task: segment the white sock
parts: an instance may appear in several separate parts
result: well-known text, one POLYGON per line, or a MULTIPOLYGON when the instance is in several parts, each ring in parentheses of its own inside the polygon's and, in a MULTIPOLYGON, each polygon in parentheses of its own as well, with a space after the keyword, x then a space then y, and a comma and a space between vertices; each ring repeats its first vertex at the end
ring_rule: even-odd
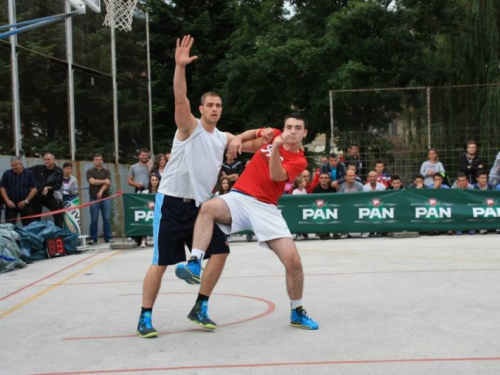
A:
POLYGON ((291 309, 293 310, 303 305, 302 300, 302 299, 298 300, 292 300, 290 301, 291 305, 291 309))
POLYGON ((203 260, 205 253, 203 250, 197 248, 193 248, 191 252, 191 256, 193 256, 201 260, 203 260))

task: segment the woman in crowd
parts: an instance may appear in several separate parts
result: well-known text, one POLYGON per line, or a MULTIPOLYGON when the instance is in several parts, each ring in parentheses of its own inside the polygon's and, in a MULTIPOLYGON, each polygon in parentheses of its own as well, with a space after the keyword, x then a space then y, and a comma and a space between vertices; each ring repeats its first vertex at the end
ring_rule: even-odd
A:
MULTIPOLYGON (((149 189, 146 189, 139 192, 142 194, 155 194, 159 191, 158 190, 160 179, 156 174, 151 173, 149 183, 149 189)), ((140 247, 144 249, 147 245, 147 237, 136 237, 138 243, 140 238, 140 247)))
POLYGON ((220 185, 218 189, 215 194, 216 196, 225 194, 229 193, 230 189, 231 189, 231 185, 230 181, 228 177, 222 177, 220 181, 220 185))
POLYGON ((435 149, 430 149, 428 152, 428 156, 429 160, 422 163, 420 172, 424 177, 424 183, 427 187, 433 184, 433 178, 435 174, 441 172, 446 172, 442 164, 439 160, 437 152, 435 149))
POLYGON ((165 154, 160 154, 156 155, 152 170, 151 169, 151 174, 154 175, 160 180, 164 172, 167 161, 165 154))

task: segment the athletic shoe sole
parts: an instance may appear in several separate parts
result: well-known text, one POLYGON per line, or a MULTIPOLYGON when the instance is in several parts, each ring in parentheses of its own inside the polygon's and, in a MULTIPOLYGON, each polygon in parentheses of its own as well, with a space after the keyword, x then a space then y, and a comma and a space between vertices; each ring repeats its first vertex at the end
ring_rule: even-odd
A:
POLYGON ((158 332, 151 332, 147 334, 143 335, 139 332, 141 331, 137 331, 138 336, 142 338, 153 338, 158 336, 158 332))
POLYGON ((188 316, 187 318, 192 322, 208 330, 212 331, 216 329, 217 327, 216 325, 208 324, 205 325, 197 320, 192 318, 188 316))
POLYGON ((176 276, 181 279, 187 282, 188 284, 193 285, 199 285, 200 283, 200 277, 195 275, 185 267, 181 268, 177 267, 175 271, 176 276))
POLYGON ((291 326, 307 330, 316 330, 319 328, 314 328, 300 324, 301 323, 295 323, 291 322, 290 324, 291 326))

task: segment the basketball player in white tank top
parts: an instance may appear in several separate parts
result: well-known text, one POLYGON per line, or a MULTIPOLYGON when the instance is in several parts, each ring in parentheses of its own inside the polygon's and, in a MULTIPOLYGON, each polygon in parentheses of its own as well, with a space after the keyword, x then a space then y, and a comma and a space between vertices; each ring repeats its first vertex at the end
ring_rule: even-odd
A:
MULTIPOLYGON (((175 117, 177 128, 171 158, 172 165, 163 176, 155 204, 154 233, 155 238, 153 263, 145 276, 143 287, 142 309, 137 330, 138 336, 146 338, 155 337, 159 334, 152 326, 152 309, 160 289, 162 278, 167 266, 185 261, 184 244, 191 245, 193 231, 199 205, 210 198, 210 193, 215 184, 223 160, 226 144, 229 152, 236 156, 236 152, 256 152, 272 135, 272 130, 263 130, 262 138, 256 139, 257 130, 250 130, 236 136, 218 131, 216 127, 222 112, 222 102, 220 96, 214 92, 204 93, 200 107, 201 119, 197 120, 191 112, 191 107, 187 95, 185 67, 198 58, 189 54, 194 40, 189 35, 178 41, 175 56, 176 65, 174 75, 175 117), (212 173, 199 170, 199 165, 192 165, 195 158, 208 160, 199 161, 212 173)), ((214 242, 208 256, 212 255, 204 271, 198 298, 204 301, 204 311, 207 323, 204 328, 215 329, 216 324, 208 320, 207 307, 208 299, 222 272, 229 250, 225 236, 221 231, 219 236, 214 232, 214 242)), ((200 284, 199 277, 195 280, 185 280, 191 284, 200 284)), ((201 260, 203 255, 196 257, 201 260)))

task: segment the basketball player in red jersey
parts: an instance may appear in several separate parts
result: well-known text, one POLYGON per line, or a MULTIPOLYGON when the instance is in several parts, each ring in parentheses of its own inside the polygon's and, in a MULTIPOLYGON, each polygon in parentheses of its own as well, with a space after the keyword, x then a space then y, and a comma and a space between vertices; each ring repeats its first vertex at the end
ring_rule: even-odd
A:
MULTIPOLYGON (((283 132, 273 128, 274 136, 270 143, 266 144, 252 157, 251 161, 232 189, 230 193, 211 199, 202 205, 196 221, 193 242, 193 251, 205 252, 209 245, 212 236, 214 220, 226 234, 249 230, 253 230, 261 246, 272 249, 285 266, 287 290, 291 303, 291 325, 300 328, 314 330, 318 329, 318 324, 306 314, 302 303, 304 278, 301 260, 291 234, 286 223, 277 207, 277 203, 284 190, 285 183, 294 179, 307 167, 307 161, 301 148, 302 142, 307 133, 305 117, 299 113, 292 113, 285 117, 283 132)), ((187 317, 197 324, 197 316, 191 312, 187 317)))

